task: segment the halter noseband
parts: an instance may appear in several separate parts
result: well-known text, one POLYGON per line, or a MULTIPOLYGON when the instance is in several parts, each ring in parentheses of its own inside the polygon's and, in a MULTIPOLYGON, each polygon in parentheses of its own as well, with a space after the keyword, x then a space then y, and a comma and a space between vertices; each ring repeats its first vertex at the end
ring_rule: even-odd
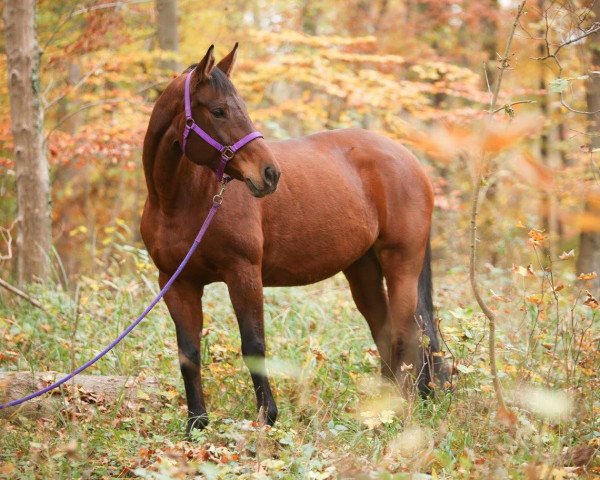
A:
POLYGON ((186 122, 183 135, 182 148, 183 152, 185 153, 187 139, 191 130, 194 132, 210 145, 221 153, 220 163, 216 172, 217 180, 227 182, 231 180, 230 176, 224 175, 224 170, 228 161, 232 159, 237 151, 256 138, 263 138, 262 134, 256 131, 248 134, 230 146, 224 146, 214 139, 200 127, 196 124, 192 116, 191 105, 190 88, 191 76, 195 69, 192 69, 187 75, 185 82, 184 99, 186 122))

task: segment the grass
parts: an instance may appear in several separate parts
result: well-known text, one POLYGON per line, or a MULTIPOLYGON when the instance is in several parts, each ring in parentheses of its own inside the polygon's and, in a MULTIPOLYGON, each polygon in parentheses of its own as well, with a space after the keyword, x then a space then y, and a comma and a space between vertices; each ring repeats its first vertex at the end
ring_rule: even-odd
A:
MULTIPOLYGON (((165 478, 382 478, 590 478, 600 473, 598 459, 579 467, 569 455, 578 449, 598 447, 600 435, 598 381, 597 312, 581 303, 585 296, 577 281, 564 274, 567 284, 558 301, 550 294, 538 298, 540 278, 520 279, 500 270, 489 273, 494 290, 513 294, 509 299, 496 295, 493 305, 503 320, 498 341, 502 380, 512 410, 497 413, 485 351, 485 324, 471 300, 464 270, 455 270, 436 276, 436 299, 445 339, 455 361, 454 389, 428 401, 402 399, 379 383, 377 354, 366 324, 356 311, 342 276, 304 288, 265 289, 265 318, 272 382, 281 416, 273 429, 256 424, 255 402, 250 379, 239 352, 239 332, 223 285, 208 286, 204 300, 206 336, 202 348, 203 380, 211 424, 189 442, 185 441, 185 400, 177 360, 174 328, 162 302, 122 344, 86 373, 156 377, 161 383, 154 402, 145 401, 90 404, 70 397, 54 415, 34 419, 21 415, 0 421, 0 478, 113 478, 118 477, 165 478)), ((0 370, 70 371, 111 341, 147 304, 154 288, 152 269, 139 254, 137 276, 121 275, 118 263, 96 278, 81 279, 77 296, 53 287, 38 287, 32 292, 44 303, 50 315, 4 295, 0 301, 0 370)))

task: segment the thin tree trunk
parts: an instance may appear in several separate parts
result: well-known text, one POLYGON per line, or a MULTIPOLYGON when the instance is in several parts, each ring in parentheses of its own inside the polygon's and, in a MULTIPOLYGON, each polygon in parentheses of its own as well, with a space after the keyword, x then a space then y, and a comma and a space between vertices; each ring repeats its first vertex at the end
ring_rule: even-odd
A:
MULTIPOLYGON (((156 0, 155 4, 157 13, 157 32, 159 48, 164 51, 171 52, 176 54, 179 50, 178 33, 178 23, 177 0, 156 0)), ((163 68, 172 70, 178 72, 182 69, 179 61, 175 59, 166 59, 160 62, 163 68)))
MULTIPOLYGON (((476 167, 473 192, 471 204, 470 231, 470 248, 469 277, 472 290, 476 300, 482 311, 489 321, 488 347, 489 351, 490 371, 498 405, 500 412, 507 412, 497 370, 495 347, 496 316, 487 305, 481 295, 477 281, 476 274, 477 250, 477 220, 479 209, 479 200, 480 192, 487 168, 486 153, 484 149, 481 154, 480 165, 476 167)), ((504 72, 509 66, 510 49, 520 17, 523 13, 526 1, 523 0, 519 6, 500 64, 500 68, 494 86, 488 116, 488 123, 492 123, 504 72)))
MULTIPOLYGON (((583 231, 580 235, 580 244, 579 255, 577 263, 577 273, 595 271, 600 275, 600 231, 583 231)), ((587 112, 600 112, 600 75, 596 74, 591 74, 588 81, 587 102, 587 112)), ((600 33, 596 33, 589 38, 588 44, 591 56, 591 64, 590 71, 600 71, 600 33)), ((594 149, 600 148, 600 136, 597 135, 600 130, 600 113, 595 113, 589 120, 588 131, 590 134, 591 147, 594 149)), ((600 216, 600 209, 596 204, 595 209, 592 202, 586 202, 586 210, 593 214, 600 216)), ((593 7, 595 17, 595 21, 600 21, 600 0, 595 0, 593 7)), ((600 291, 600 276, 594 282, 595 289, 600 291)), ((595 172, 597 176, 600 172, 595 172)))
POLYGON ((47 281, 49 274, 49 253, 51 246, 51 239, 49 175, 43 132, 43 114, 39 97, 39 62, 40 52, 37 42, 35 28, 35 0, 5 0, 4 7, 5 43, 8 62, 8 81, 11 112, 11 125, 14 142, 14 154, 17 188, 17 195, 19 226, 17 237, 17 280, 19 284, 36 280, 47 281))
MULTIPOLYGON (((497 34, 498 26, 495 18, 485 18, 483 22, 485 26, 485 32, 483 35, 483 42, 482 47, 487 57, 486 61, 487 67, 487 79, 483 79, 484 84, 482 88, 487 89, 487 84, 489 81, 489 85, 494 85, 496 77, 498 56, 497 49, 497 34)), ((488 7, 490 11, 499 11, 498 0, 490 0, 488 7)))
MULTIPOLYGON (((59 101, 56 118, 60 119, 64 118, 66 119, 59 127, 60 130, 67 132, 71 134, 75 134, 80 126, 82 118, 82 114, 70 113, 79 110, 81 102, 78 99, 77 95, 67 95, 59 101)), ((66 85, 70 88, 74 88, 81 79, 81 71, 77 60, 68 61, 68 66, 67 68, 68 74, 65 79, 66 85)))

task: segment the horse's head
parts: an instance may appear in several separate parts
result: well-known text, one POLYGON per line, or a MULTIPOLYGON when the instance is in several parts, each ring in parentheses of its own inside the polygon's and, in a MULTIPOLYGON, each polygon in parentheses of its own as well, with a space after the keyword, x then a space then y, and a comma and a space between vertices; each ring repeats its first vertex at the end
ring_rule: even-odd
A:
MULTIPOLYGON (((255 130, 244 103, 230 80, 230 76, 235 62, 238 44, 234 49, 216 65, 213 53, 214 48, 211 46, 192 74, 190 81, 190 97, 191 113, 195 123, 215 140, 223 145, 231 145, 255 130)), ((235 179, 244 181, 254 196, 262 197, 275 191, 280 175, 279 166, 263 138, 257 138, 238 150, 225 167, 225 173, 235 179)), ((210 166, 214 171, 218 168, 221 154, 197 135, 191 133, 187 138, 185 150, 187 157, 196 164, 210 166)), ((185 117, 181 116, 180 132, 185 130, 185 117)))

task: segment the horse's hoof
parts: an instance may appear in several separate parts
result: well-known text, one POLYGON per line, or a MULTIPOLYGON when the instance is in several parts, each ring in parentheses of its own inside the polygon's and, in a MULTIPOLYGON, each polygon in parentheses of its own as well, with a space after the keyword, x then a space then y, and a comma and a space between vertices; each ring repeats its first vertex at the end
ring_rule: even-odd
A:
POLYGON ((189 416, 186 429, 186 436, 189 440, 191 437, 192 431, 196 430, 200 431, 204 429, 208 425, 209 421, 208 418, 207 413, 195 416, 189 416))
POLYGON ((273 405, 267 408, 266 422, 269 426, 273 426, 278 416, 278 411, 277 406, 273 405))
POLYGON ((264 425, 273 426, 276 420, 278 415, 278 410, 275 404, 272 405, 260 407, 259 412, 259 422, 264 425))

